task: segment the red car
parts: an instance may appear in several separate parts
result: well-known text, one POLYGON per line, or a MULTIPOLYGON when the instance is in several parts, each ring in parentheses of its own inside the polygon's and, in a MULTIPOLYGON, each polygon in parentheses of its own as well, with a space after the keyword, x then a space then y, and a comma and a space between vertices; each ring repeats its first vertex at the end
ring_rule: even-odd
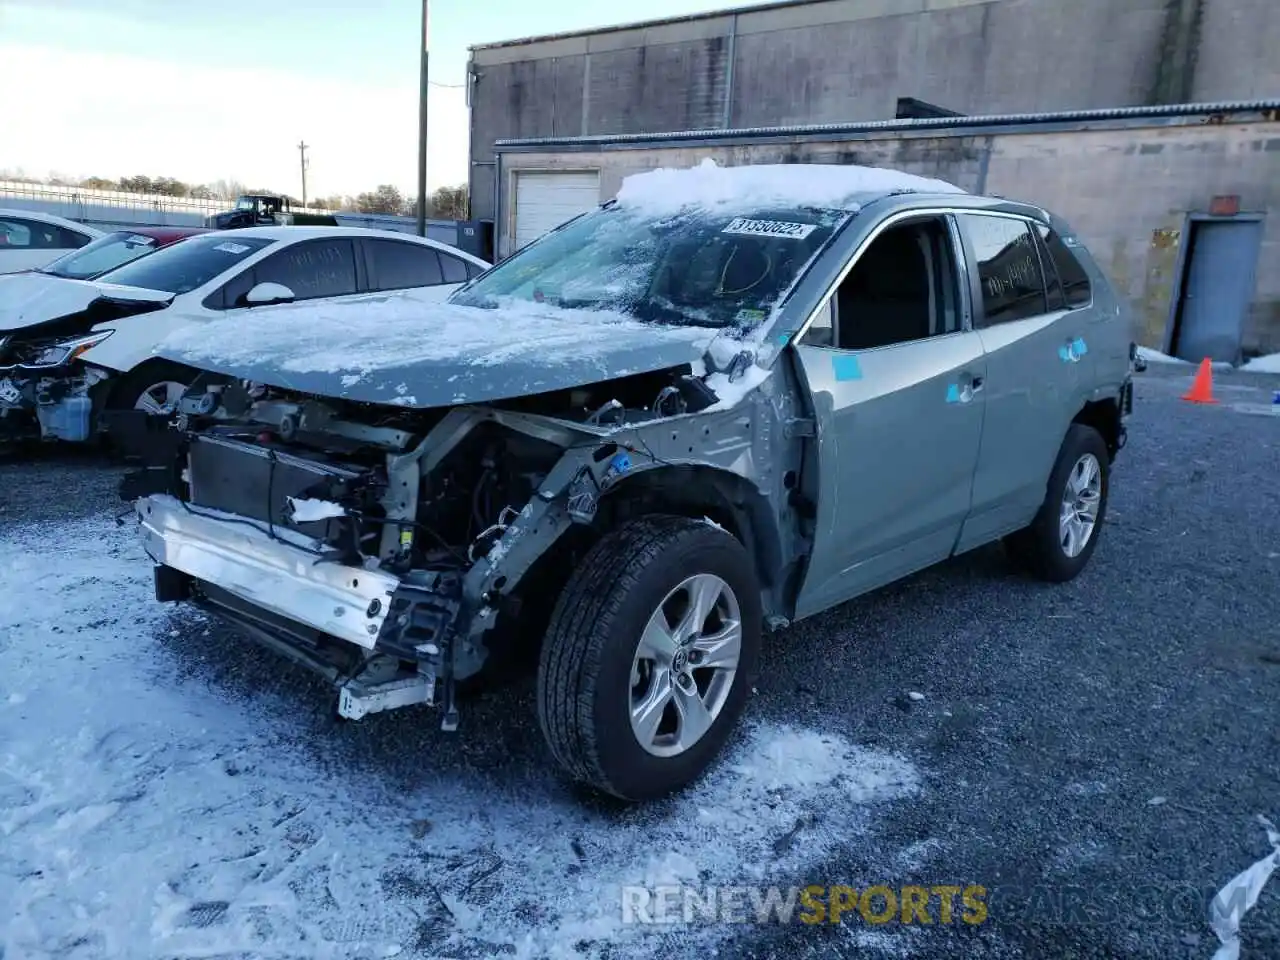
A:
POLYGON ((39 272, 74 280, 91 280, 124 264, 191 236, 207 232, 206 228, 194 227, 143 226, 112 232, 39 268, 39 272))

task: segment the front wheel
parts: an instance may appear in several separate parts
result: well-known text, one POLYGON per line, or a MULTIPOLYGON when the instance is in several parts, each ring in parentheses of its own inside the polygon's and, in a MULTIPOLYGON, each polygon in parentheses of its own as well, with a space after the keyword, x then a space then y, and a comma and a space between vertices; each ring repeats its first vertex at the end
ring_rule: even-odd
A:
POLYGON ((538 674, 538 712, 543 734, 558 763, 575 779, 625 800, 648 800, 677 790, 699 777, 718 755, 744 708, 757 669, 762 621, 760 592, 750 555, 736 538, 714 525, 684 518, 661 516, 630 522, 604 536, 585 557, 556 604, 541 653, 538 674))
POLYGON ((110 395, 108 406, 116 410, 138 410, 154 416, 167 416, 176 410, 178 402, 196 375, 195 371, 177 364, 157 363, 153 361, 127 374, 118 381, 110 395))
POLYGON ((1076 577, 1087 564, 1097 544, 1105 516, 1109 487, 1110 457, 1106 443, 1100 433, 1092 427, 1076 423, 1068 430, 1047 486, 1046 498, 1031 525, 1006 538, 1005 545, 1012 558, 1034 576, 1052 582, 1066 582, 1076 577))

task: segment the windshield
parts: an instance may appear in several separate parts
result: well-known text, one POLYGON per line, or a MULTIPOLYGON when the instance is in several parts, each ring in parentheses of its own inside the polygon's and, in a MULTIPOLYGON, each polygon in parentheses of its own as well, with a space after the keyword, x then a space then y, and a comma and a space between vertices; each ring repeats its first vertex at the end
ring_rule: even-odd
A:
POLYGON ((126 231, 109 234, 46 265, 42 272, 65 278, 82 280, 91 279, 151 252, 158 245, 155 238, 126 231))
POLYGON ((242 197, 237 200, 234 210, 247 210, 251 211, 256 209, 257 202, 255 199, 242 197))
POLYGON ((215 233, 186 239, 102 275, 99 279, 108 283, 139 287, 175 294, 187 293, 200 287, 259 250, 275 241, 269 239, 237 237, 233 239, 215 233))
POLYGON ((563 307, 616 311, 650 323, 748 330, 758 326, 779 303, 800 273, 851 213, 840 209, 745 209, 715 212, 697 209, 660 217, 617 206, 591 212, 495 267, 452 297, 453 302, 478 307, 495 307, 504 299, 544 302, 563 307))

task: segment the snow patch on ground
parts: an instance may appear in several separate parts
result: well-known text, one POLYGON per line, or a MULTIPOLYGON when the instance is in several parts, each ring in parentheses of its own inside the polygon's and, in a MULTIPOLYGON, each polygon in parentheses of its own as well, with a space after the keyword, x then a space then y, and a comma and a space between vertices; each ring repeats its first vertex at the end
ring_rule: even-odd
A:
MULTIPOLYGON (((713 773, 677 799, 627 811, 584 802, 559 779, 481 780, 460 751, 429 759, 430 773, 411 783, 390 782, 337 742, 323 743, 282 694, 230 699, 224 689, 176 677, 175 649, 196 649, 209 632, 198 616, 154 603, 148 562, 132 529, 94 520, 13 529, 0 539, 0 676, 27 698, 0 704, 0 939, 0 954, 13 957, 242 956, 350 960, 391 956, 644 957, 694 949, 708 956, 732 927, 655 929, 622 924, 620 885, 680 878, 703 886, 766 882, 788 885, 810 865, 870 834, 875 804, 916 794, 921 784, 912 764, 895 755, 862 749, 835 735, 765 724, 749 727, 713 773)), ((201 656, 234 660, 237 650, 221 644, 201 656)))
POLYGON ((662 168, 626 177, 616 197, 620 206, 637 209, 652 216, 672 213, 691 207, 736 207, 746 210, 773 208, 810 207, 829 209, 856 209, 855 196, 905 191, 955 193, 965 192, 951 183, 888 169, 851 165, 753 165, 721 167, 709 158, 691 168, 662 168))
POLYGON ((1242 365, 1240 369, 1250 372, 1273 374, 1280 374, 1280 353, 1276 353, 1251 359, 1242 365))
POLYGON ((660 347, 665 344, 692 344, 704 349, 718 331, 705 328, 665 326, 641 321, 610 311, 560 309, 551 305, 513 300, 491 310, 431 301, 408 291, 331 301, 322 300, 265 307, 213 323, 188 324, 165 338, 158 351, 196 363, 209 362, 238 368, 266 364, 284 371, 298 373, 355 371, 341 380, 347 388, 375 370, 446 361, 463 366, 492 366, 534 356, 547 365, 603 358, 617 351, 660 347))

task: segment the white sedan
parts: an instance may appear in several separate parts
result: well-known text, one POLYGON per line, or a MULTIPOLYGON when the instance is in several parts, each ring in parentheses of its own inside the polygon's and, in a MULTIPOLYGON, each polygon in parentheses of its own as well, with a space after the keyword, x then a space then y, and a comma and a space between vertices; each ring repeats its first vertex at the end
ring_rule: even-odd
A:
POLYGON ((102 231, 68 219, 39 212, 11 209, 0 209, 0 275, 39 268, 75 249, 79 249, 103 235, 102 231))
POLYGON ((444 301, 457 287, 490 267, 485 261, 450 246, 413 235, 365 228, 282 226, 211 232, 187 238, 89 281, 76 281, 33 272, 0 278, 0 434, 12 433, 18 419, 37 426, 44 439, 86 440, 93 434, 92 418, 106 409, 137 409, 159 414, 171 408, 197 372, 153 357, 153 347, 181 327, 239 316, 265 305, 323 299, 339 301, 389 292, 413 290, 416 301, 444 301))

